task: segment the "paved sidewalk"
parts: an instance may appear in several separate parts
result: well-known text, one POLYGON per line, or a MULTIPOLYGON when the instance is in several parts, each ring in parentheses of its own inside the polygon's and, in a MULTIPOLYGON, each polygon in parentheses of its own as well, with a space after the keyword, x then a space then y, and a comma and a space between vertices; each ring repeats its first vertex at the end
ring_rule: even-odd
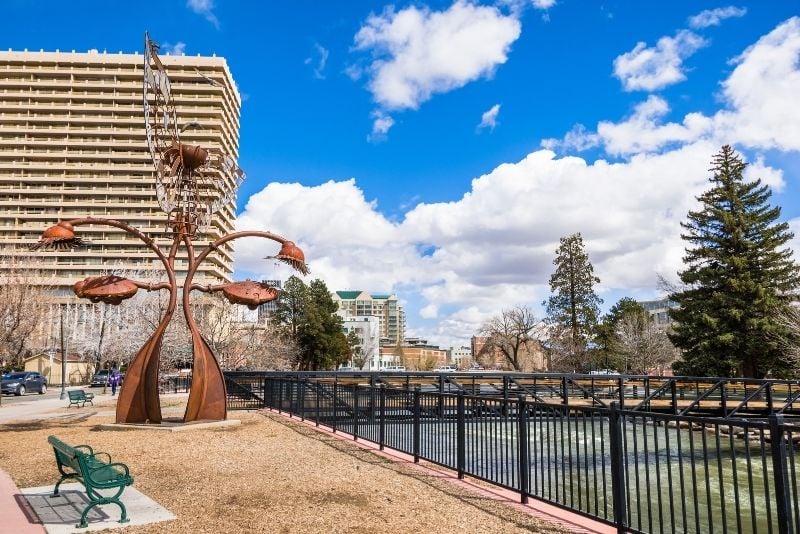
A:
POLYGON ((45 530, 10 476, 4 471, 0 469, 0 519, 0 533, 29 534, 43 534, 45 530))
MULTIPOLYGON (((18 420, 24 420, 39 419, 43 417, 57 417, 63 415, 62 413, 48 413, 58 409, 67 407, 70 404, 68 399, 61 399, 57 397, 38 399, 9 404, 4 402, 0 408, 0 424, 11 421, 18 420)), ((72 387, 67 390, 84 389, 79 387, 72 387)), ((97 396, 98 399, 106 398, 106 396, 97 396)), ((91 408, 91 405, 87 405, 86 408, 91 408)), ((80 407, 75 410, 80 412, 80 407)))

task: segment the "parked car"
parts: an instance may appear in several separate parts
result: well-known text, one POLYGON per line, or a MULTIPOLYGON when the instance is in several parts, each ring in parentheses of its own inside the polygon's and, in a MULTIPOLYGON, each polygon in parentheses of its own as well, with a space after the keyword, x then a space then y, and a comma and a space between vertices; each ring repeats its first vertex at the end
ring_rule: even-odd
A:
POLYGON ((388 372, 405 372, 406 370, 407 369, 403 366, 388 366, 384 368, 381 370, 388 372))
POLYGON ((11 372, 2 376, 0 383, 0 391, 4 394, 13 394, 17 396, 23 395, 27 392, 36 392, 40 394, 46 393, 47 389, 46 378, 37 372, 11 372))
POLYGON ((610 369, 600 369, 596 370, 592 370, 589 374, 594 375, 617 375, 621 374, 618 371, 610 369))
POLYGON ((434 370, 437 372, 457 372, 458 370, 456 366, 448 365, 444 365, 434 370))
MULTIPOLYGON (((111 371, 103 369, 95 373, 89 385, 91 387, 101 387, 108 384, 108 379, 111 371)), ((122 385, 124 378, 124 373, 119 372, 120 380, 118 385, 122 385)))

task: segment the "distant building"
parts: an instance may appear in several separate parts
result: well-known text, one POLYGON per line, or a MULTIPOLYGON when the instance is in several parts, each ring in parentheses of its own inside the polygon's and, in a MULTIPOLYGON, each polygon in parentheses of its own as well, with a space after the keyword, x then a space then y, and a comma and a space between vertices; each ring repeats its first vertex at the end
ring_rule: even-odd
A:
POLYGON ((365 291, 355 290, 357 291, 337 291, 332 294, 332 298, 337 305, 340 315, 345 318, 355 318, 369 316, 373 316, 378 318, 381 341, 383 345, 395 345, 405 339, 405 313, 396 296, 389 294, 371 294, 365 291))
POLYGON ((659 299, 661 300, 643 301, 638 301, 638 304, 642 306, 650 315, 653 319, 656 325, 662 328, 666 329, 672 326, 673 322, 668 313, 669 309, 675 308, 679 305, 677 303, 668 299, 659 299))
MULTIPOLYGON (((278 301, 274 300, 269 302, 262 304, 257 308, 258 318, 258 322, 263 323, 267 323, 271 315, 276 309, 278 301)), ((282 282, 279 280, 262 280, 262 282, 281 290, 282 286, 282 282)))
POLYGON ((384 345, 380 347, 380 351, 383 358, 388 361, 393 361, 392 365, 403 365, 408 371, 433 370, 447 363, 448 351, 437 346, 428 344, 426 340, 418 338, 408 338, 400 347, 394 346, 384 345))
POLYGON ((357 369, 376 371, 392 364, 393 360, 386 360, 382 359, 379 349, 380 333, 378 318, 373 316, 365 316, 361 317, 343 318, 343 329, 346 335, 352 331, 359 337, 361 353, 359 357, 354 357, 345 366, 357 369))
POLYGON ((449 350, 448 361, 450 364, 454 365, 460 369, 466 368, 470 366, 473 360, 471 347, 465 346, 453 347, 449 350))

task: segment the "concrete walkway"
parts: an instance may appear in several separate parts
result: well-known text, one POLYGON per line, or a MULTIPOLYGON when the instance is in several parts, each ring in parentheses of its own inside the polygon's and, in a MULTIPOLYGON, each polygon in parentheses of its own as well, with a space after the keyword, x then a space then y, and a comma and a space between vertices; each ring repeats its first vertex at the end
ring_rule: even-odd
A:
MULTIPOLYGON (((99 505, 91 509, 87 516, 88 527, 77 528, 82 512, 89 503, 83 486, 78 483, 65 483, 59 487, 59 497, 52 497, 54 485, 23 489, 24 498, 40 520, 48 534, 65 534, 121 528, 133 525, 141 525, 172 520, 175 516, 157 503, 133 487, 127 487, 119 498, 126 507, 129 521, 120 524, 121 510, 116 504, 99 505)), ((114 494, 114 489, 99 492, 114 494)))
MULTIPOLYGON (((31 401, 16 402, 12 404, 5 402, 0 407, 0 424, 11 421, 18 420, 29 420, 42 418, 43 416, 49 418, 64 415, 59 413, 50 413, 55 410, 69 406, 69 400, 66 398, 62 400, 57 396, 54 397, 44 398, 31 397, 31 401)), ((84 389, 80 387, 71 387, 66 390, 84 389)), ((98 396, 99 400, 111 396, 98 396)), ((86 408, 93 407, 87 403, 86 408)), ((80 411, 80 408, 75 408, 75 411, 80 411)))

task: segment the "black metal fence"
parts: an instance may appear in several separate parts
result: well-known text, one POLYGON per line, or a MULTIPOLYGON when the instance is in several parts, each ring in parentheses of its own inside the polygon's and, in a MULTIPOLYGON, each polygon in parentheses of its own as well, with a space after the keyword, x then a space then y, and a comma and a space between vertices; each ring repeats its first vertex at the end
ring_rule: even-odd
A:
POLYGON ((173 376, 169 377, 161 377, 159 380, 159 394, 178 393, 185 393, 189 391, 191 387, 191 376, 173 376))
POLYGON ((616 401, 606 406, 559 403, 533 399, 528 395, 487 395, 466 393, 462 388, 453 391, 427 390, 414 382, 393 387, 368 381, 342 381, 328 375, 226 373, 229 409, 272 408, 378 444, 454 470, 461 477, 467 475, 519 492, 524 503, 531 496, 617 526, 620 532, 800 532, 800 512, 797 476, 800 468, 800 427, 776 412, 761 418, 715 417, 621 409, 616 401))

